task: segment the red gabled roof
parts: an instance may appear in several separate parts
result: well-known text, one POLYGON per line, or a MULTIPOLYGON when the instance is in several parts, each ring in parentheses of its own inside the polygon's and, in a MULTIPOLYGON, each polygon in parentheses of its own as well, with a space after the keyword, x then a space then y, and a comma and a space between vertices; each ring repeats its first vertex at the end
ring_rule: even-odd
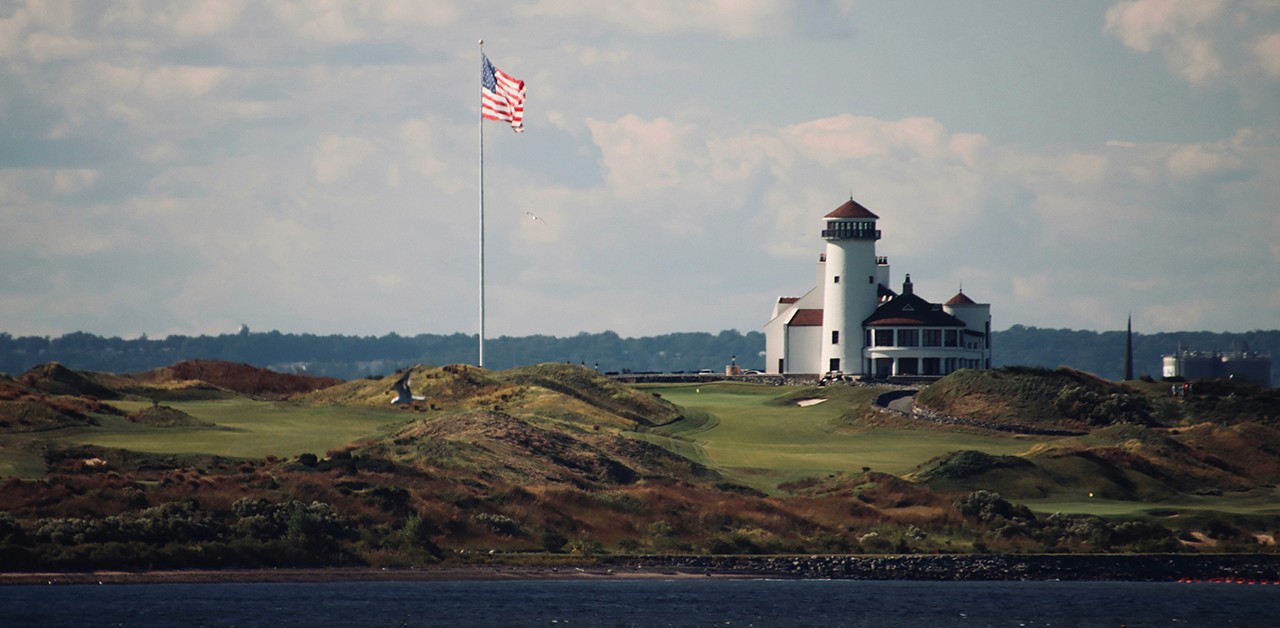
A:
POLYGON ((944 304, 950 306, 957 305, 971 305, 976 303, 961 291, 951 298, 944 304))
POLYGON ((879 217, 850 198, 849 200, 825 216, 825 218, 851 218, 878 219, 879 217))
POLYGON ((779 303, 788 304, 796 303, 801 297, 779 297, 778 301, 779 303))
POLYGON ((797 311, 788 324, 790 326, 821 326, 823 323, 823 310, 819 309, 801 309, 797 311))

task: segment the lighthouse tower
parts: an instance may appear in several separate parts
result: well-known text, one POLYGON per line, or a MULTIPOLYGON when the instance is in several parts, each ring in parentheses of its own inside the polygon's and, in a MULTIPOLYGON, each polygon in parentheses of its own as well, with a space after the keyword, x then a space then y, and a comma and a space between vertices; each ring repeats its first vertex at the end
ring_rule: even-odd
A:
POLYGON ((823 305, 820 367, 828 372, 837 371, 852 375, 861 374, 863 370, 862 348, 864 343, 862 322, 873 314, 878 304, 878 266, 875 246, 881 232, 875 227, 878 216, 851 199, 824 217, 825 227, 821 234, 826 243, 823 285, 823 305))

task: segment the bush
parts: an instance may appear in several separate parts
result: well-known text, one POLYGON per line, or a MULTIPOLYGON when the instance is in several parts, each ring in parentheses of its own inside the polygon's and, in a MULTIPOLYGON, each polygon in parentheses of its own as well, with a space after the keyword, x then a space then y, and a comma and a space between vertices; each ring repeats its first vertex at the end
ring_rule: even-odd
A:
POLYGON ((522 528, 519 522, 507 516, 499 514, 481 513, 475 516, 477 522, 478 522, 497 534, 512 536, 518 536, 523 534, 522 528))
POLYGON ((984 490, 977 490, 956 500, 955 505, 962 515, 988 523, 996 523, 1005 520, 1020 519, 1028 521, 1034 521, 1036 516, 1025 506, 1015 505, 1004 499, 997 493, 984 490))
POLYGON ((541 536, 541 544, 544 550, 551 553, 558 553, 563 551, 569 540, 561 534, 552 530, 545 530, 541 536))

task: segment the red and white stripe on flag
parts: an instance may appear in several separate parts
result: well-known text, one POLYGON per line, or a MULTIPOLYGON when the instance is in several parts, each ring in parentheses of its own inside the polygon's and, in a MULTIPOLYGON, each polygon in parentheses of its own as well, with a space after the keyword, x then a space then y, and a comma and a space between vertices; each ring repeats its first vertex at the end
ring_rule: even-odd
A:
POLYGON ((497 69, 483 55, 481 112, 484 119, 509 122, 515 132, 524 132, 523 122, 525 93, 525 85, 523 81, 516 79, 497 69))

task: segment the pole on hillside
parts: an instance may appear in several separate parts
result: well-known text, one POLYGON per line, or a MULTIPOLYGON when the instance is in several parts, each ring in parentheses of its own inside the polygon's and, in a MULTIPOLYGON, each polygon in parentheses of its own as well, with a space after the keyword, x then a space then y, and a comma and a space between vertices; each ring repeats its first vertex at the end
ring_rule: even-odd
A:
MULTIPOLYGON (((484 368, 485 309, 485 266, 484 243, 484 159, 483 142, 484 114, 483 103, 481 103, 478 121, 479 133, 479 197, 478 226, 479 240, 478 244, 479 254, 478 264, 479 272, 479 319, 478 342, 478 366, 484 368)), ((479 39, 479 44, 483 62, 483 39, 479 39)))

